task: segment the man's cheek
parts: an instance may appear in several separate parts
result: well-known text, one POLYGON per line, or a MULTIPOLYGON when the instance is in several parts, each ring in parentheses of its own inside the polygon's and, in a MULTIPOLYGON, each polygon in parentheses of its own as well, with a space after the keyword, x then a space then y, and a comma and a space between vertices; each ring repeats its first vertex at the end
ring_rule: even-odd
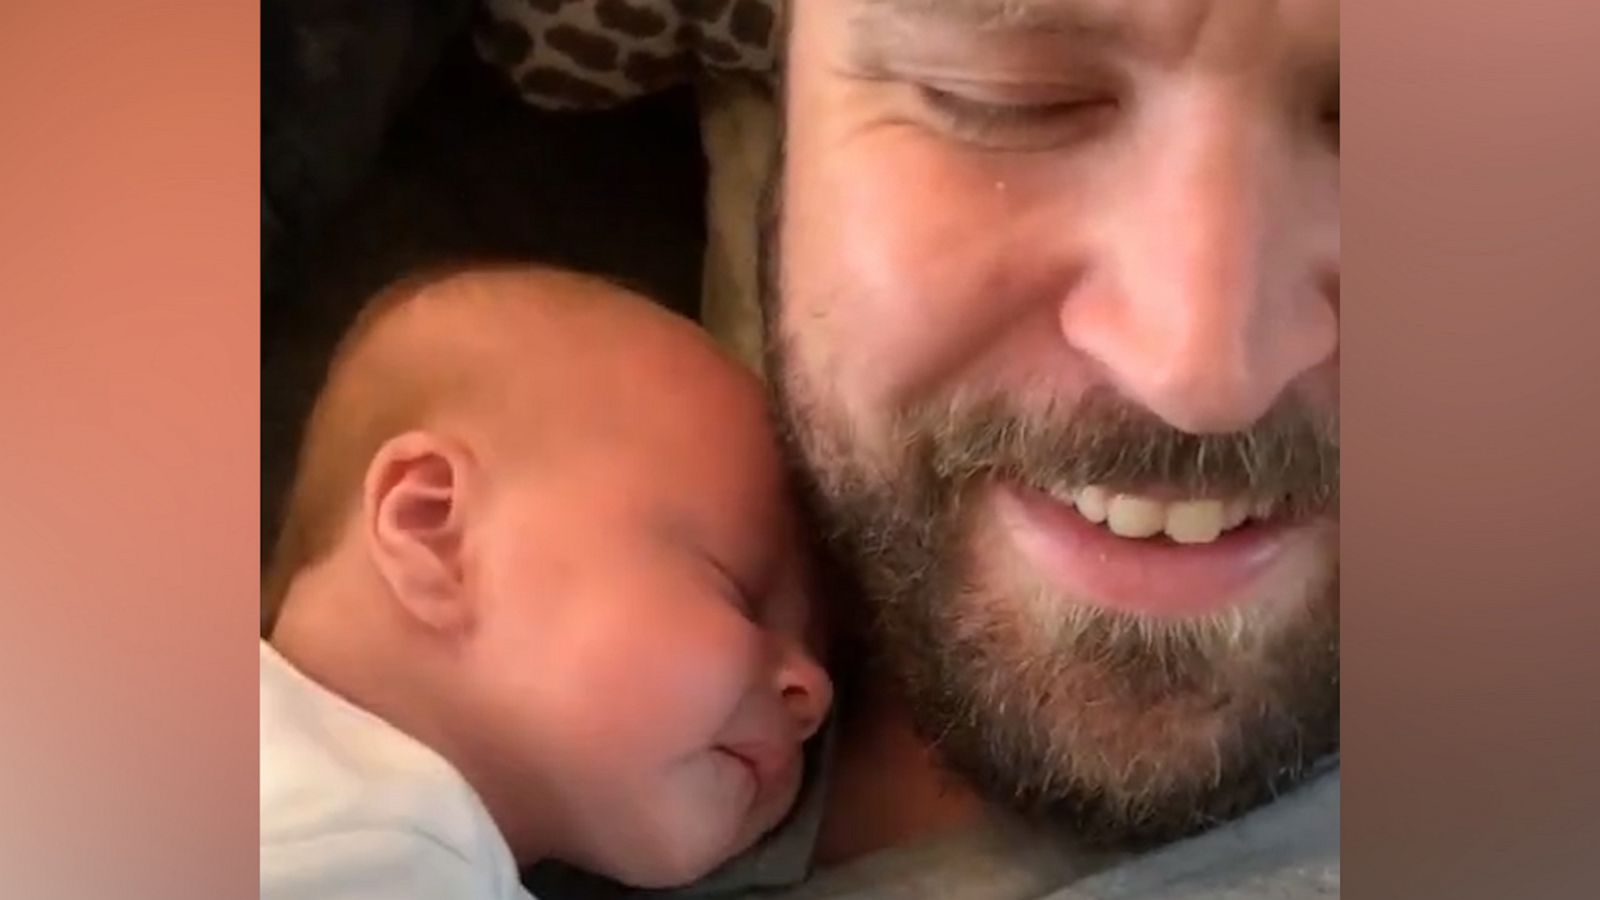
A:
POLYGON ((817 361, 858 395, 860 403, 893 406, 919 395, 956 370, 980 348, 973 345, 986 331, 984 300, 996 301, 997 270, 1006 256, 1005 227, 990 199, 947 171, 913 153, 862 153, 853 169, 847 159, 832 163, 843 169, 830 185, 838 215, 800 220, 829 224, 804 238, 810 243, 809 266, 793 260, 793 299, 803 312, 796 326, 813 330, 810 336, 825 344, 817 361))

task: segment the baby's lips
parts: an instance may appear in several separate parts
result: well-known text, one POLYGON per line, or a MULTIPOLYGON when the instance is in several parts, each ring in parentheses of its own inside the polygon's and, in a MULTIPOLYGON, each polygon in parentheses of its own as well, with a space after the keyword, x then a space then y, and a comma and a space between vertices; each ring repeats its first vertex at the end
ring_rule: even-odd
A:
POLYGON ((774 741, 741 741, 721 745, 719 749, 737 758, 751 768, 763 790, 779 783, 789 768, 799 763, 799 748, 774 741))

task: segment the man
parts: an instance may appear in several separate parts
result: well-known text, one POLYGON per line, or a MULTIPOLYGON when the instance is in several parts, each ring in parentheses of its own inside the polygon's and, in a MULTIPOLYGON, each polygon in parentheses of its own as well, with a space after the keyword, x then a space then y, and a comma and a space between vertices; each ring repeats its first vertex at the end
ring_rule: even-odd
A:
MULTIPOLYGON (((784 153, 768 247, 769 364, 793 447, 823 518, 863 592, 845 621, 860 622, 870 664, 842 724, 816 859, 825 867, 941 834, 981 833, 1008 807, 1093 845, 1124 848, 1181 837, 1235 817, 1292 788, 1338 749, 1338 6, 1335 0, 812 0, 791 5, 785 83, 784 153)), ((1311 796, 1308 821, 1276 823, 1325 842, 1310 849, 1276 891, 1337 889, 1336 781, 1311 796)), ((1062 885, 1107 861, 1086 857, 1059 865, 1062 885)), ((961 896, 957 883, 943 878, 926 896, 961 896)), ((1009 855, 990 847, 980 859, 1005 870, 1009 855)))
POLYGON ((1338 187, 1338 8, 1335 0, 809 0, 789 4, 781 165, 769 199, 765 241, 767 364, 796 466, 847 579, 835 619, 844 629, 841 713, 812 800, 757 853, 689 894, 806 898, 1007 898, 1298 897, 1338 893, 1338 187))

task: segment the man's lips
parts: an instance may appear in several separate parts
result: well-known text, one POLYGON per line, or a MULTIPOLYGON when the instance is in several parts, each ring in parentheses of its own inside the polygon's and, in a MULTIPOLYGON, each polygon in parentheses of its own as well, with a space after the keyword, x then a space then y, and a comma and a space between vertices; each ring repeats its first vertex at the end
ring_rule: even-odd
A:
MULTIPOLYGON (((1197 533, 1191 522, 1166 523, 1165 532, 1155 523, 1160 513, 1146 509, 1132 511, 1144 517, 1143 522, 1108 521, 1100 505, 1091 504, 1087 513, 1059 497, 1011 483, 997 482, 992 492, 995 510, 1003 530, 1044 581, 1069 598, 1130 613, 1179 618, 1209 614, 1256 596, 1255 587, 1277 573, 1294 577, 1293 566, 1306 564, 1317 524, 1290 524, 1270 516, 1234 522, 1203 522, 1197 532, 1203 540, 1182 543, 1169 532, 1185 538, 1197 533)), ((1187 516, 1194 510, 1171 504, 1187 516)))

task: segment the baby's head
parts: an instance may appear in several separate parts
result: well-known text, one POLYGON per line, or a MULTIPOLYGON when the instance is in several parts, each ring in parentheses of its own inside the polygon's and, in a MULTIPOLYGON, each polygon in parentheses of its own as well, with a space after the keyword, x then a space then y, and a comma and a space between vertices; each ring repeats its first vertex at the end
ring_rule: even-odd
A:
POLYGON ((604 282, 571 274, 502 268, 440 275, 393 288, 368 309, 340 350, 310 424, 265 602, 283 601, 273 639, 305 671, 434 746, 473 783, 521 860, 552 857, 643 887, 690 881, 748 846, 786 814, 800 785, 801 743, 817 729, 832 699, 829 679, 807 651, 813 629, 808 568, 758 381, 718 352, 696 326, 604 282))

